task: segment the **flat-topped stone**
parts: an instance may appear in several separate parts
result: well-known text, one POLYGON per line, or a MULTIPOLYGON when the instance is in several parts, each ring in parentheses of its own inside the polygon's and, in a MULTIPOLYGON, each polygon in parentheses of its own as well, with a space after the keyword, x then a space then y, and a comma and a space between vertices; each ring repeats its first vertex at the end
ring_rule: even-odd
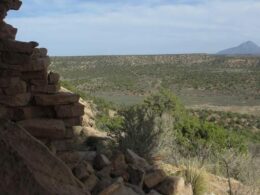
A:
POLYGON ((0 95, 0 104, 1 104, 12 107, 23 106, 27 106, 31 99, 31 94, 29 93, 25 93, 23 94, 17 94, 12 96, 0 95))
POLYGON ((16 52, 32 54, 34 49, 34 48, 38 46, 38 43, 36 42, 28 42, 16 41, 12 40, 0 39, 0 51, 7 51, 16 52))
POLYGON ((58 84, 55 85, 54 83, 54 85, 50 84, 51 85, 47 84, 45 85, 37 85, 31 86, 31 91, 35 93, 42 93, 53 94, 58 93, 60 89, 60 85, 58 84))
POLYGON ((50 105, 59 105, 75 103, 79 101, 79 95, 67 92, 60 92, 56 94, 36 94, 34 98, 37 105, 47 106, 50 105))
POLYGON ((68 118, 80 116, 84 115, 84 105, 83 105, 79 103, 75 103, 75 104, 66 105, 62 105, 56 106, 55 107, 56 116, 59 118, 68 118))
POLYGON ((26 129, 26 130, 34 136, 38 138, 58 139, 64 139, 65 137, 65 126, 63 121, 62 120, 50 119, 46 119, 42 118, 40 119, 30 119, 21 121, 17 123, 19 125, 26 129))

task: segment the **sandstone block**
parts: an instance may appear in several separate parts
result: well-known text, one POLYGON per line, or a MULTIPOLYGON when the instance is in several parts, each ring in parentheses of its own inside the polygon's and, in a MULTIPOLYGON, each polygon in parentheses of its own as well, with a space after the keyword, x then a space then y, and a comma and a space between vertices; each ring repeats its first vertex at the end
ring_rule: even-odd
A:
POLYGON ((181 177, 168 177, 157 187, 156 188, 157 191, 164 195, 191 195, 193 194, 191 186, 189 185, 186 186, 185 183, 184 179, 181 177))
POLYGON ((65 135, 65 126, 63 122, 64 121, 52 119, 27 119, 29 120, 24 120, 17 123, 24 128, 34 136, 38 138, 59 139, 63 139, 65 135))
POLYGON ((66 105, 62 105, 56 106, 55 107, 56 116, 59 118, 67 118, 76 117, 84 115, 84 105, 83 105, 79 103, 75 103, 75 104, 66 105))
POLYGON ((35 95, 35 101, 37 105, 47 106, 50 105, 58 105, 74 103, 79 101, 79 95, 74 94, 72 93, 64 92, 60 92, 56 94, 48 94, 50 95, 44 94, 39 94, 35 95))
POLYGON ((46 69, 39 71, 23 72, 22 71, 21 79, 26 81, 35 80, 46 80, 47 82, 47 69, 46 69))
POLYGON ((35 57, 46 57, 47 56, 48 50, 45 48, 34 48, 32 56, 35 57))
POLYGON ((92 191, 97 184, 99 180, 95 174, 91 174, 88 178, 83 180, 84 185, 85 185, 90 192, 92 191))
POLYGON ((20 82, 20 78, 18 77, 1 77, 0 80, 0 86, 1 88, 5 88, 8 87, 13 86, 20 82))
POLYGON ((49 84, 54 84, 58 83, 60 79, 60 75, 58 73, 50 72, 48 76, 48 80, 49 84))
POLYGON ((103 154, 99 154, 95 157, 94 164, 94 168, 98 170, 100 170, 107 166, 109 166, 111 163, 109 159, 104 155, 103 154))
POLYGON ((81 126, 82 125, 82 121, 83 121, 82 117, 75 117, 73 118, 65 118, 61 119, 64 121, 66 127, 68 127, 81 126))
POLYGON ((17 0, 13 0, 9 1, 7 0, 3 0, 3 4, 4 2, 8 8, 8 9, 13 10, 17 10, 21 7, 22 3, 21 1, 17 0))
POLYGON ((148 173, 147 172, 144 179, 144 183, 146 187, 151 189, 152 188, 159 184, 160 183, 165 179, 166 175, 164 172, 165 171, 159 170, 154 170, 152 171, 148 173))
POLYGON ((84 187, 73 175, 69 168, 62 162, 52 154, 50 152, 43 144, 34 138, 26 131, 15 124, 7 122, 0 122, 0 152, 1 156, 0 161, 1 166, 0 177, 0 195, 22 195, 37 194, 41 195, 62 194, 85 195, 89 194, 84 188, 84 187))
POLYGON ((21 76, 21 72, 17 70, 10 70, 4 69, 0 69, 0 78, 7 77, 20 77, 21 76))
POLYGON ((25 82, 23 81, 19 81, 18 83, 12 86, 12 85, 7 88, 4 88, 3 90, 4 94, 9 96, 13 95, 22 94, 27 92, 27 86, 25 82))
POLYGON ((2 61, 7 64, 14 65, 22 65, 20 66, 27 64, 29 64, 31 59, 30 55, 28 54, 13 52, 7 51, 9 52, 2 52, 1 58, 2 56, 2 61))
MULTIPOLYGON (((0 39, 13 40, 15 39, 17 33, 17 29, 10 25, 5 23, 6 22, 0 21, 0 39)), ((2 46, 1 44, 1 40, 0 42, 0 52, 1 50, 2 46)))
POLYGON ((48 57, 44 57, 40 58, 32 58, 29 63, 23 65, 21 70, 22 72, 26 72, 39 71, 46 70, 50 64, 50 58, 48 57))
POLYGON ((25 53, 32 54, 34 48, 38 46, 38 43, 34 42, 24 42, 11 40, 1 39, 0 42, 0 51, 9 51, 14 52, 25 53))
POLYGON ((124 154, 121 152, 116 152, 115 154, 114 152, 112 159, 111 158, 112 164, 112 172, 111 174, 115 177, 122 176, 122 177, 126 174, 126 170, 128 166, 126 163, 124 154))
POLYGON ((143 168, 145 170, 150 168, 150 166, 147 161, 143 158, 139 156, 131 150, 129 149, 127 149, 126 154, 126 161, 130 164, 135 165, 137 167, 143 168))
POLYGON ((58 84, 54 85, 50 85, 48 84, 46 85, 40 85, 36 86, 38 85, 31 86, 31 91, 35 93, 44 93, 51 94, 58 93, 60 89, 60 85, 58 84))
POLYGON ((129 165, 127 171, 129 175, 129 180, 128 182, 134 185, 141 187, 143 186, 144 179, 145 173, 145 171, 139 167, 133 166, 134 165, 129 165))
POLYGON ((54 118, 54 116, 55 116, 52 108, 50 107, 46 107, 30 106, 26 106, 24 107, 20 107, 14 108, 13 120, 19 121, 17 120, 23 120, 35 118, 54 118))
POLYGON ((92 174, 94 173, 94 169, 93 169, 92 165, 85 161, 82 162, 76 166, 73 170, 74 175, 79 179, 82 179, 87 178, 92 174))
POLYGON ((21 106, 25 106, 30 102, 31 98, 31 94, 29 93, 25 93, 23 94, 18 94, 13 96, 9 96, 1 95, 0 98, 0 104, 6 105, 12 107, 21 106))

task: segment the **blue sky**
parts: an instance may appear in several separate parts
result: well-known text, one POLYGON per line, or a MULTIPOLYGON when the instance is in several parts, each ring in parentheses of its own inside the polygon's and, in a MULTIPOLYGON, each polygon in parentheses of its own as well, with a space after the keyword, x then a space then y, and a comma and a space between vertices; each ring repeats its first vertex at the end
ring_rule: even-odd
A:
POLYGON ((214 53, 222 49, 237 45, 244 41, 251 40, 260 45, 260 0, 23 0, 23 5, 19 12, 10 12, 6 21, 14 26, 19 28, 17 39, 25 41, 30 41, 35 40, 39 42, 41 47, 47 47, 50 55, 103 55, 118 54, 122 55, 127 54, 162 54, 185 53, 214 53))

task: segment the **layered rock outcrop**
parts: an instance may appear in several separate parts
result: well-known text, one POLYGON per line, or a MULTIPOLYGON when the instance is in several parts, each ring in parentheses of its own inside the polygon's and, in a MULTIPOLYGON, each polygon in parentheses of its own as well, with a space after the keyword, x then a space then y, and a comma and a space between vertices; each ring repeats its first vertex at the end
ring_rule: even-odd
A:
POLYGON ((163 171, 153 166, 149 165, 147 161, 130 150, 124 152, 110 152, 114 155, 109 158, 104 154, 97 151, 97 147, 90 146, 85 143, 86 134, 81 126, 84 107, 79 101, 79 96, 69 92, 60 91, 59 78, 58 73, 48 72, 50 60, 47 54, 47 49, 38 47, 38 42, 23 42, 15 40, 17 29, 4 22, 8 10, 18 10, 22 3, 18 0, 0 0, 0 7, 0 154, 0 194, 28 195, 33 194, 45 195, 49 194, 70 195, 92 194, 107 195, 141 195, 145 194, 180 195, 192 195, 192 187, 185 184, 183 178, 173 177, 167 177, 163 171))
POLYGON ((50 64, 50 59, 45 48, 38 48, 38 43, 34 42, 23 42, 15 40, 17 29, 5 23, 4 20, 8 10, 18 10, 22 3, 17 0, 5 0, 0 3, 1 16, 0 19, 0 118, 5 118, 17 122, 20 126, 24 127, 34 136, 41 139, 56 140, 67 139, 73 136, 72 126, 81 125, 84 112, 84 106, 79 103, 79 96, 72 93, 60 91, 59 74, 47 71, 50 64))

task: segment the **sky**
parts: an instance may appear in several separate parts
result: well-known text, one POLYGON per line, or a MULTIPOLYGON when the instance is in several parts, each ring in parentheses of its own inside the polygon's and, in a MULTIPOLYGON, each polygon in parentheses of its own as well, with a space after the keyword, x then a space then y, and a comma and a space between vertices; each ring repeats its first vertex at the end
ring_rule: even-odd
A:
POLYGON ((216 53, 217 51, 238 45, 243 42, 250 40, 260 45, 260 0, 23 0, 23 4, 21 8, 18 12, 14 11, 9 12, 8 17, 6 21, 19 29, 17 39, 23 41, 35 41, 39 42, 41 47, 49 48, 49 55, 56 56, 103 55, 157 54, 201 53, 216 53))

